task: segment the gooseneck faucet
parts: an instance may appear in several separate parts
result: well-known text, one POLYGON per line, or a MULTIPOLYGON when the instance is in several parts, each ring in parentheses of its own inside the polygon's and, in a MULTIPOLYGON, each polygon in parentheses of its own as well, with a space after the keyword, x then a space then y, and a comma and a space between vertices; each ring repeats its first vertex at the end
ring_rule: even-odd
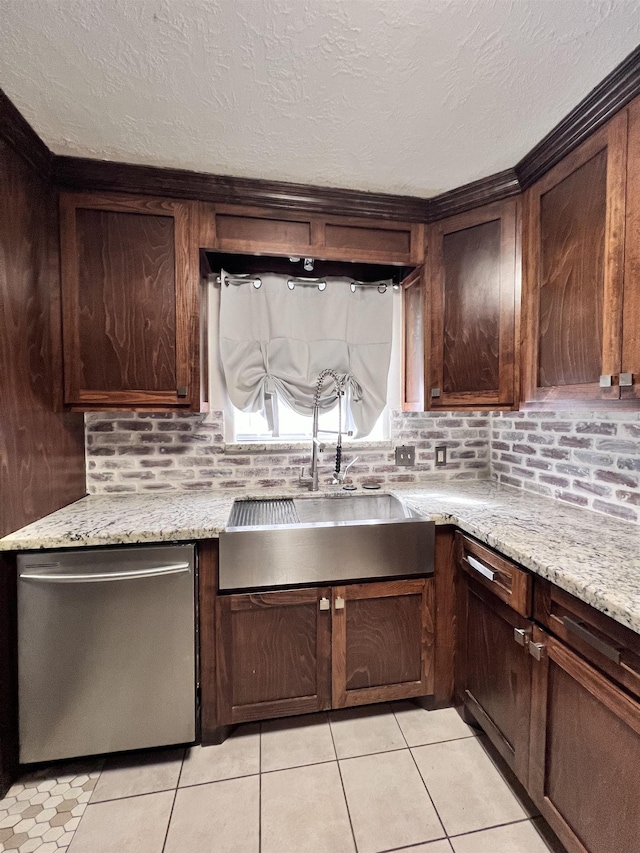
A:
MULTIPOLYGON (((319 491, 319 476, 318 471, 319 453, 324 450, 324 444, 319 441, 318 432, 338 435, 336 450, 336 464, 333 479, 334 484, 343 481, 347 470, 356 460, 351 461, 344 472, 340 472, 342 445, 342 399, 344 395, 345 377, 340 377, 338 373, 332 369, 325 369, 319 374, 316 386, 313 405, 312 450, 311 463, 308 477, 304 477, 304 465, 299 476, 299 484, 308 486, 310 491, 319 491), (338 431, 326 430, 319 430, 319 413, 320 397, 324 381, 327 376, 332 377, 335 387, 339 410, 338 431)), ((348 431, 347 435, 352 435, 352 431, 348 431)))

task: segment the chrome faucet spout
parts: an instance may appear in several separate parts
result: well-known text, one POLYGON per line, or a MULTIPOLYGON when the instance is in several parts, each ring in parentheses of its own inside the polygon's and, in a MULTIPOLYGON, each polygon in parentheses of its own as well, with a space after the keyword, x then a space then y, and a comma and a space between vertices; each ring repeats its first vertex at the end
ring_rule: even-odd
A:
POLYGON ((338 434, 337 445, 341 447, 342 432, 341 428, 342 422, 342 398, 344 394, 344 387, 345 377, 341 377, 335 370, 325 369, 319 374, 314 395, 311 463, 308 477, 303 476, 304 470, 300 473, 299 483, 308 487, 310 491, 319 491, 319 476, 318 471, 319 453, 324 450, 324 445, 318 438, 319 432, 338 434), (319 429, 319 417, 320 397, 324 381, 327 376, 331 377, 334 383, 339 407, 339 428, 337 432, 319 429))

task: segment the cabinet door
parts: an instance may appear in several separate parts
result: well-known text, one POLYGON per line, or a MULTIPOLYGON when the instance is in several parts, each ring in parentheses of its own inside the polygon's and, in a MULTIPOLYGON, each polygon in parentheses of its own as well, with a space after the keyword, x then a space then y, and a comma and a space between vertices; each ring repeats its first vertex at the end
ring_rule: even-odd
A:
POLYGON ((485 731, 497 749, 523 783, 527 782, 532 659, 526 650, 533 625, 472 579, 466 579, 461 591, 463 598, 461 616, 461 650, 457 678, 457 692, 466 707, 485 731))
POLYGON ((628 147, 626 197, 625 266, 624 275, 623 332, 620 383, 620 393, 623 400, 640 400, 640 98, 636 98, 630 106, 628 113, 628 147))
POLYGON ((533 663, 529 792, 552 828, 570 853, 609 853, 638 850, 640 833, 640 705, 562 643, 536 627, 533 639, 541 659, 533 663))
POLYGON ((199 406, 198 357, 198 271, 192 271, 189 237, 189 207, 184 203, 149 198, 79 195, 61 195, 61 249, 63 312, 65 403, 77 407, 199 406))
POLYGON ((624 254, 627 111, 621 113, 551 170, 526 193, 524 215, 523 336, 523 399, 525 404, 551 407, 578 402, 617 400, 621 394, 618 382, 621 359, 621 321, 624 254))
POLYGON ((340 586, 333 589, 332 690, 334 708, 429 695, 433 692, 433 578, 340 586))
POLYGON ((217 667, 218 725, 320 711, 330 706, 331 619, 330 588, 319 588, 256 594, 220 595, 217 599, 217 667))
POLYGON ((490 205, 440 222, 430 228, 429 242, 431 336, 428 404, 431 409, 470 406, 508 407, 514 403, 514 361, 516 276, 516 225, 517 201, 509 200, 503 203, 490 205))

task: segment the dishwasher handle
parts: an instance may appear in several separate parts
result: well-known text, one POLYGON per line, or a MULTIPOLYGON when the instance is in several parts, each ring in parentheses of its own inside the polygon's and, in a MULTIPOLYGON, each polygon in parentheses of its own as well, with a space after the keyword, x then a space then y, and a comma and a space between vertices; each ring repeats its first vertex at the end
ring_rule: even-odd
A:
POLYGON ((19 575, 20 579, 47 583, 93 583, 137 579, 186 573, 190 570, 190 563, 185 562, 126 571, 87 573, 54 573, 45 571, 41 572, 26 572, 19 575))

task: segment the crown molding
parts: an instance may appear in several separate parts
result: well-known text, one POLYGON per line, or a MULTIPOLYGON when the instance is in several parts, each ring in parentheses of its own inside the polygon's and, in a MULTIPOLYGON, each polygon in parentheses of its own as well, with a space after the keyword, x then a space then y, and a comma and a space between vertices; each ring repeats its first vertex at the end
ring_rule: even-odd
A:
POLYGON ((9 145, 32 167, 45 178, 49 179, 53 156, 50 150, 37 134, 1 88, 0 90, 0 137, 9 145))
POLYGON ((425 222, 428 217, 429 200, 416 197, 373 193, 347 189, 320 187, 310 185, 215 175, 206 173, 62 156, 55 156, 53 163, 53 178, 60 188, 77 191, 98 190, 160 195, 217 203, 259 206, 323 215, 337 214, 341 215, 413 222, 425 222))
POLYGON ((504 200, 521 192, 521 188, 516 174, 513 169, 508 169, 498 173, 462 186, 429 199, 429 222, 433 222, 491 203, 504 200))
POLYGON ((529 187, 624 107, 640 93, 640 45, 630 54, 605 78, 514 167, 522 189, 529 187))

